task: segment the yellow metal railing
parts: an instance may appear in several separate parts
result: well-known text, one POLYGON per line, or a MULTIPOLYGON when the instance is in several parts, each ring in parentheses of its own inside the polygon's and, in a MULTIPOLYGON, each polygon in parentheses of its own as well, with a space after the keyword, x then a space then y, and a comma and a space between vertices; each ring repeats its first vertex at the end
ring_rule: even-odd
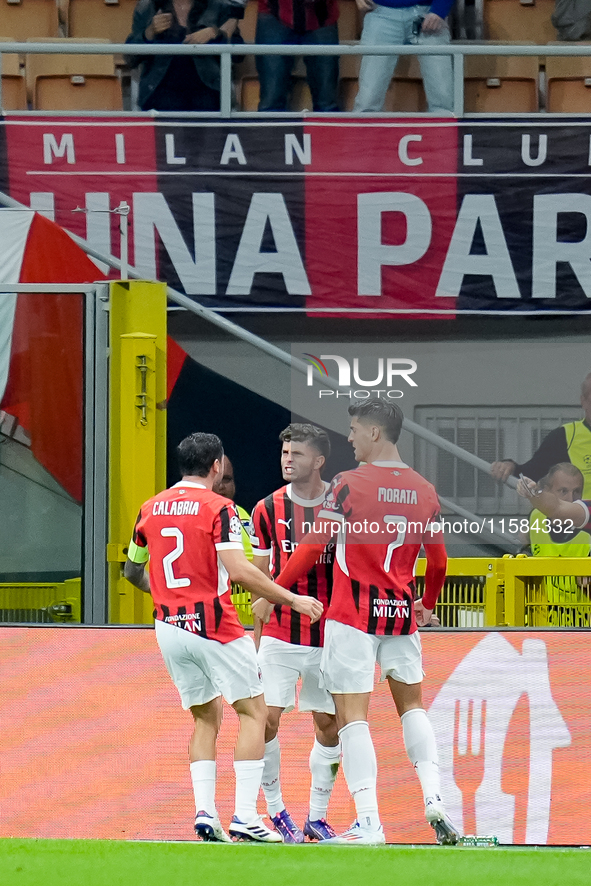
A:
POLYGON ((5 623, 13 622, 34 624, 45 623, 81 623, 81 578, 73 578, 60 583, 52 582, 28 582, 0 583, 0 622, 5 623))
POLYGON ((587 580, 591 574, 591 558, 533 558, 519 555, 514 558, 507 557, 502 560, 505 578, 505 623, 509 625, 536 627, 591 627, 591 586, 587 580))
MULTIPOLYGON (((498 567, 499 560, 492 558, 456 558, 448 560, 447 577, 436 608, 436 613, 443 627, 458 627, 472 628, 496 626, 503 623, 504 609, 503 584, 498 567)), ((422 594, 426 564, 426 559, 418 559, 416 571, 418 592, 422 594)))
MULTIPOLYGON (((535 558, 519 555, 500 558, 453 558, 448 560, 446 580, 435 611, 443 627, 478 628, 501 626, 530 627, 591 627, 591 577, 588 582, 583 579, 591 576, 591 558, 535 558)), ((249 593, 242 592, 232 596, 242 623, 247 625, 252 623, 249 593)), ((423 592, 426 559, 419 559, 416 570, 418 594, 423 592)))
MULTIPOLYGON (((448 560, 447 577, 436 608, 442 627, 455 628, 483 628, 497 626, 591 628, 591 558, 535 558, 519 555, 500 558, 455 558, 448 560)), ((41 623, 79 623, 81 619, 81 580, 76 578, 60 583, 0 583, 0 622, 41 623)), ((243 625, 253 624, 250 593, 235 585, 231 597, 243 625)), ((420 559, 417 564, 417 583, 419 595, 423 589, 426 560, 420 559)))

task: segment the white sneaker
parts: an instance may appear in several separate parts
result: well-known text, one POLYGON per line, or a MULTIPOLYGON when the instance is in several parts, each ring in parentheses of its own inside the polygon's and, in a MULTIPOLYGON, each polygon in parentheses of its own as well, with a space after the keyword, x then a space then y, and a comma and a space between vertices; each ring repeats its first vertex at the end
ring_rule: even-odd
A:
POLYGON ((262 821, 262 816, 258 816, 249 823, 243 823, 235 814, 229 828, 229 834, 239 840, 243 840, 268 843, 283 843, 283 836, 275 830, 271 830, 264 825, 262 821))
POLYGON ((340 835, 329 839, 323 840, 318 844, 323 846, 328 844, 339 845, 353 844, 362 845, 378 845, 385 844, 386 840, 382 826, 377 830, 362 827, 357 820, 349 829, 340 835))
POLYGON ((233 843, 230 837, 224 830, 218 817, 210 815, 202 810, 197 813, 194 826, 196 835, 201 841, 210 842, 233 843))
POLYGON ((441 798, 437 795, 426 798, 425 807, 425 815, 428 822, 433 828, 435 832, 437 842, 441 845, 455 845, 460 838, 460 834, 458 830, 447 816, 441 798))

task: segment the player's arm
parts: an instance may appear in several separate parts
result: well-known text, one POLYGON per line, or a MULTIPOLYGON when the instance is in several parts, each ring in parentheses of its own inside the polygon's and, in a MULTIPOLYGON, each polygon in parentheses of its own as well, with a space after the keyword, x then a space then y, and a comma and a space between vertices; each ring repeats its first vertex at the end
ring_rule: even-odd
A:
MULTIPOLYGON (((259 501, 251 514, 251 537, 253 557, 252 563, 258 568, 270 579, 272 578, 270 568, 272 545, 272 528, 263 501, 259 501)), ((268 601, 264 600, 253 608, 253 621, 255 645, 258 651, 262 634, 263 624, 268 623, 273 609, 273 604, 268 601)), ((252 604, 256 603, 259 597, 251 592, 252 604)))
POLYGON ((447 554, 444 543, 434 539, 435 529, 439 530, 438 522, 440 515, 438 507, 430 520, 422 540, 427 561, 425 576, 425 586, 423 596, 415 602, 415 615, 417 623, 421 628, 430 624, 432 615, 445 581, 447 568, 447 554))
POLYGON ((326 545, 331 539, 330 533, 325 540, 318 541, 316 534, 310 533, 304 537, 297 547, 294 553, 290 557, 288 562, 277 578, 277 583, 285 588, 289 588, 301 578, 308 574, 322 553, 326 545))
POLYGON ((150 588, 149 579, 145 563, 136 563, 129 559, 124 563, 123 576, 133 585, 146 593, 150 593, 150 588))
POLYGON ((146 538, 141 528, 142 512, 140 511, 134 529, 133 537, 129 544, 127 556, 123 571, 124 577, 133 585, 146 593, 150 593, 150 587, 149 578, 146 568, 147 563, 149 559, 149 553, 146 538))
POLYGON ((327 545, 337 534, 346 518, 342 498, 342 482, 341 475, 337 475, 333 480, 322 508, 314 521, 314 531, 306 534, 300 542, 284 568, 276 579, 277 583, 287 588, 292 586, 298 579, 306 575, 315 564, 327 545))
MULTIPOLYGON (((246 559, 243 550, 233 549, 218 550, 218 554, 229 575, 231 581, 238 583, 251 592, 275 604, 285 605, 302 614, 309 616, 313 624, 322 615, 323 607, 319 601, 311 597, 294 594, 273 582, 259 569, 246 559)), ((253 606, 253 611, 256 615, 260 603, 256 600, 253 606)))
POLYGON ((539 490, 536 484, 530 478, 522 476, 517 485, 518 494, 530 500, 535 507, 551 520, 572 521, 574 528, 584 528, 589 522, 590 518, 589 509, 583 501, 567 502, 560 499, 553 493, 547 490, 539 490))
MULTIPOLYGON (((274 606, 271 602, 263 599, 253 611, 254 621, 254 639, 257 650, 259 648, 263 625, 268 623, 274 606)), ((253 551, 253 565, 257 568, 271 580, 270 563, 270 555, 253 551)), ((262 600, 255 594, 251 594, 253 606, 258 600, 262 600)))

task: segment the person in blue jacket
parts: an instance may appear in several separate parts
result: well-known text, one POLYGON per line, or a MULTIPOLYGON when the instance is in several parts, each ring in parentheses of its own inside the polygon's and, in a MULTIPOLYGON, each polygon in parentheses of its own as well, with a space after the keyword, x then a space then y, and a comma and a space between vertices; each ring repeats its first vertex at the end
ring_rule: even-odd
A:
MULTIPOLYGON (((440 45, 450 43, 450 34, 446 19, 455 0, 435 0, 429 5, 417 5, 401 0, 356 0, 359 9, 364 15, 361 45, 440 45)), ((359 77, 359 90, 353 110, 362 112, 383 110, 386 94, 398 60, 397 56, 367 56, 362 59, 359 77)), ((421 55, 419 59, 429 111, 449 114, 453 107, 453 85, 451 56, 421 55)))

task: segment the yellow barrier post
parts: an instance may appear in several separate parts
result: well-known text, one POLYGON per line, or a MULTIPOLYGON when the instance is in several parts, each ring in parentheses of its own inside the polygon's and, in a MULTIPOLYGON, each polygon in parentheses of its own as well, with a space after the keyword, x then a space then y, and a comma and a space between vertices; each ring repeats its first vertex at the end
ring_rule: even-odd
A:
POLYGON ((166 479, 166 284, 137 281, 112 283, 110 287, 110 364, 109 507, 108 548, 109 622, 124 624, 150 623, 152 619, 152 602, 150 597, 132 586, 122 576, 122 565, 126 558, 127 547, 140 504, 165 487, 166 479))

